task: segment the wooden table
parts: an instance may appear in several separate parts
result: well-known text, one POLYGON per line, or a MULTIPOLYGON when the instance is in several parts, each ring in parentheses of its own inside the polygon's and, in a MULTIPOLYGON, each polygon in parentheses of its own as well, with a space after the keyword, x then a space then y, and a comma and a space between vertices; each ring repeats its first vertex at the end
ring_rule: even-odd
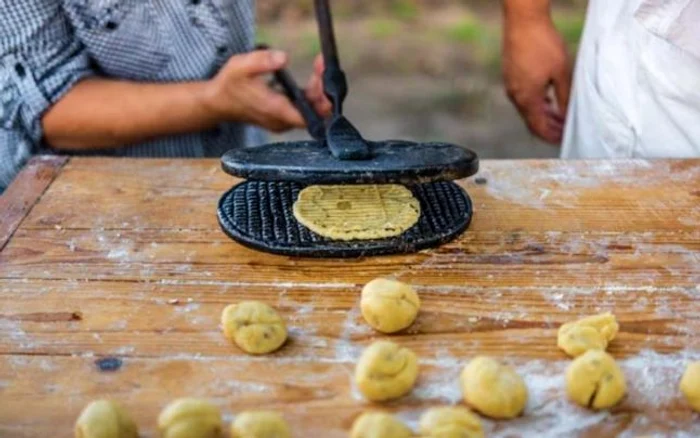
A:
POLYGON ((357 415, 371 406, 362 401, 350 378, 362 347, 380 337, 364 324, 357 308, 360 286, 377 276, 393 276, 416 286, 424 303, 417 324, 394 340, 415 350, 421 359, 421 378, 410 397, 385 406, 413 426, 426 407, 459 402, 458 374, 462 366, 477 353, 496 356, 516 365, 530 387, 530 400, 525 417, 509 422, 484 422, 491 436, 511 437, 636 436, 684 431, 690 436, 700 436, 700 418, 691 412, 676 389, 680 374, 687 361, 700 358, 700 161, 485 161, 478 177, 462 183, 474 199, 476 215, 471 229, 457 241, 436 250, 407 256, 346 260, 295 259, 258 253, 233 243, 218 228, 214 210, 219 196, 235 182, 219 170, 218 160, 135 160, 43 158, 33 161, 0 201, 0 437, 70 437, 72 424, 85 403, 104 396, 121 400, 134 415, 146 437, 153 437, 156 415, 169 400, 184 396, 207 397, 221 406, 227 420, 243 409, 268 408, 283 411, 299 437, 343 437, 357 415), (568 359, 556 348, 556 327, 574 317, 609 310, 616 312, 622 331, 609 350, 620 361, 629 383, 629 397, 612 412, 592 413, 571 405, 564 396, 563 375, 568 359), (276 306, 288 321, 292 341, 270 357, 250 358, 225 341, 219 330, 219 315, 225 305, 244 299, 263 300, 276 306), (102 372, 96 363, 107 356, 122 360, 119 370, 102 372))

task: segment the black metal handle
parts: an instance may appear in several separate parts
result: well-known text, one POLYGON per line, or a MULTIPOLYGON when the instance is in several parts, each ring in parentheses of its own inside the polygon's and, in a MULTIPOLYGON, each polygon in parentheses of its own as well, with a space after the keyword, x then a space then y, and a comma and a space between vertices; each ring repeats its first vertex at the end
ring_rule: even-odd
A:
MULTIPOLYGON (((307 124, 307 130, 312 138, 321 141, 325 139, 326 135, 326 129, 324 121, 315 110, 312 105, 306 97, 304 91, 300 88, 291 74, 285 69, 281 69, 274 72, 275 81, 280 84, 285 94, 299 111, 307 124)), ((255 48, 258 50, 269 50, 268 46, 264 44, 260 44, 255 48)))
POLYGON ((274 73, 275 78, 281 85, 285 93, 302 115, 307 125, 307 129, 312 138, 319 140, 324 140, 326 135, 325 122, 316 112, 312 105, 305 96, 304 92, 297 84, 294 79, 288 71, 283 69, 274 73))
POLYGON ((341 68, 334 31, 331 8, 328 0, 315 0, 315 9, 325 66, 324 76, 324 90, 326 95, 333 105, 334 115, 339 115, 343 113, 343 104, 348 92, 347 78, 341 68))

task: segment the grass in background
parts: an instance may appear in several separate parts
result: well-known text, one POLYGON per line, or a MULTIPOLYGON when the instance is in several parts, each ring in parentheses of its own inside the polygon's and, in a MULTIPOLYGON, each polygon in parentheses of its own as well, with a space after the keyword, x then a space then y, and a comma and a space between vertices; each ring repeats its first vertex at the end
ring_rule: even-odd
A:
POLYGON ((584 17, 580 15, 571 15, 557 14, 554 18, 554 22, 557 29, 558 29, 567 45, 573 47, 577 47, 582 35, 585 21, 584 17))
POLYGON ((271 32, 269 32, 267 28, 261 26, 256 29, 256 44, 265 44, 271 47, 275 47, 275 38, 273 37, 271 32))
POLYGON ((419 12, 417 4, 412 0, 394 0, 391 4, 390 9, 390 13, 394 16, 400 19, 407 20, 413 19, 417 17, 419 12))
POLYGON ((321 45, 319 37, 318 32, 314 30, 315 31, 308 31, 304 33, 301 39, 302 48, 304 56, 311 58, 315 57, 321 50, 321 45))
MULTIPOLYGON (((501 35, 500 22, 487 12, 462 9, 450 10, 449 14, 436 15, 437 19, 432 19, 431 10, 419 8, 417 0, 393 0, 389 5, 393 8, 391 13, 378 11, 377 15, 369 14, 363 18, 339 19, 336 31, 347 68, 376 71, 386 68, 394 74, 401 72, 411 73, 425 70, 436 71, 442 74, 460 74, 463 68, 499 80, 501 73, 501 35), (432 56, 435 47, 440 47, 444 57, 432 56), (410 56, 397 57, 395 53, 409 53, 410 56), (410 24, 404 19, 413 19, 410 24)), ((320 52, 320 43, 313 17, 298 23, 291 23, 281 30, 276 23, 264 23, 258 29, 257 41, 289 51, 294 60, 310 60, 320 52)), ((584 13, 566 9, 555 12, 554 23, 573 54, 576 50, 584 27, 584 13)))
POLYGON ((390 38, 400 33, 401 29, 400 23, 396 22, 395 20, 385 19, 374 19, 369 22, 368 26, 371 33, 374 37, 379 38, 390 38))
POLYGON ((469 16, 462 19, 457 23, 447 28, 444 34, 452 41, 464 43, 477 43, 484 39, 488 33, 489 29, 473 17, 469 16))
POLYGON ((474 59, 491 75, 500 75, 501 67, 501 47, 500 28, 495 24, 491 24, 477 16, 470 15, 466 15, 456 23, 449 26, 442 31, 442 38, 449 43, 464 45, 464 50, 470 50, 474 56, 474 59))

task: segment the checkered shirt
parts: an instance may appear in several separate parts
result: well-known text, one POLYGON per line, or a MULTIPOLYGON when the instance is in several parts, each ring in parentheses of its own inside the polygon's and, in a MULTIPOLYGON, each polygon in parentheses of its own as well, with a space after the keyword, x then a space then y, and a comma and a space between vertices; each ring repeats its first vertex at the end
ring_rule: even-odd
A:
MULTIPOLYGON (((42 141, 41 117, 49 107, 64 95, 81 79, 92 76, 149 82, 170 82, 199 80, 212 77, 230 56, 251 50, 254 42, 254 0, 0 0, 0 194, 28 158, 35 154, 51 152, 42 141)), ((210 131, 167 137, 141 144, 126 146, 106 152, 100 151, 99 155, 143 157, 204 157, 219 156, 230 148, 262 141, 261 131, 233 123, 226 123, 210 131)))

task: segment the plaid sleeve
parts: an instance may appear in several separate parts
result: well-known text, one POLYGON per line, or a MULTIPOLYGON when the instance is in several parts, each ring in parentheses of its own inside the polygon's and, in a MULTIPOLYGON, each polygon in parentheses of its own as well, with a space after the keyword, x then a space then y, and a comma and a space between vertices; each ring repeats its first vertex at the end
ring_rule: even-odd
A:
POLYGON ((0 0, 0 191, 5 187, 24 163, 39 147, 43 135, 41 119, 46 110, 72 88, 78 81, 92 74, 88 57, 83 46, 73 35, 73 29, 64 15, 60 0, 0 0))

